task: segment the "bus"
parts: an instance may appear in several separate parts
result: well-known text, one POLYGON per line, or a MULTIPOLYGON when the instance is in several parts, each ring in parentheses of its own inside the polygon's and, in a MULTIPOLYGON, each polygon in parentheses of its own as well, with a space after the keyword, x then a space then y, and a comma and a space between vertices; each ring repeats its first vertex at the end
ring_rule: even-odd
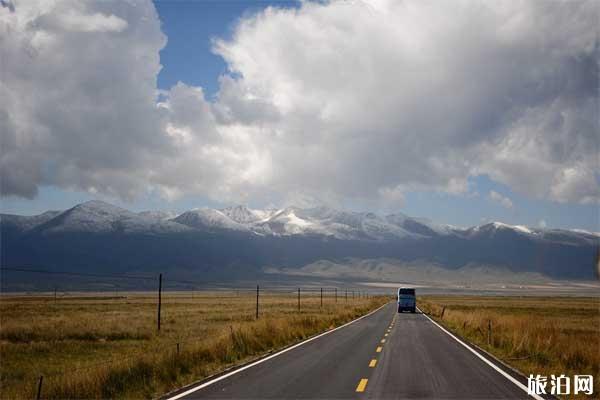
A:
POLYGON ((397 296, 398 308, 398 313, 405 311, 410 311, 415 314, 416 310, 416 297, 414 288, 399 288, 397 296))

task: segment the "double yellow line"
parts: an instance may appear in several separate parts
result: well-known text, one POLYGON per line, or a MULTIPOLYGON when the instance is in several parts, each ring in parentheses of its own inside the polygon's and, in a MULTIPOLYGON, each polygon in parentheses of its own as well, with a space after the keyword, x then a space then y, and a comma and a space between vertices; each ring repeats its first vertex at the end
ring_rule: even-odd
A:
MULTIPOLYGON (((395 322, 396 314, 391 322, 384 336, 380 341, 381 345, 376 348, 376 353, 381 353, 383 349, 383 345, 386 343, 386 339, 390 334, 395 322)), ((357 386, 355 391, 359 393, 364 392, 367 386, 368 382, 368 378, 362 378, 359 382, 357 386)), ((369 366, 370 368, 374 368, 377 364, 378 359, 374 358, 370 361, 369 366)))

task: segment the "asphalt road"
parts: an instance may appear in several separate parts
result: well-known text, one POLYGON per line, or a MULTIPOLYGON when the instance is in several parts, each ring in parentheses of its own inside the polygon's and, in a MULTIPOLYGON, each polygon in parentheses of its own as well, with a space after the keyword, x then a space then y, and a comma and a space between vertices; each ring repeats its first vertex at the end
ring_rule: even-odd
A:
POLYGON ((424 315, 407 313, 397 314, 394 302, 374 313, 345 327, 192 392, 188 388, 178 395, 185 399, 389 399, 515 399, 528 398, 524 391, 439 328, 424 315))

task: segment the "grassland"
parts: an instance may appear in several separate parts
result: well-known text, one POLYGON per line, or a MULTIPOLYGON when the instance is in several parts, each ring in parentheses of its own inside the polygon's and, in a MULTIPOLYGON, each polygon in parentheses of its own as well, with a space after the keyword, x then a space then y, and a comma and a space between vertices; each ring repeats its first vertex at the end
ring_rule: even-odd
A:
POLYGON ((156 329, 156 296, 152 294, 128 294, 117 297, 85 295, 60 298, 56 302, 52 296, 43 297, 5 296, 0 297, 0 399, 35 398, 39 376, 44 375, 42 394, 43 399, 64 398, 152 398, 222 370, 342 324, 387 302, 389 298, 378 297, 335 300, 331 293, 326 295, 322 307, 319 293, 302 293, 299 311, 296 292, 264 294, 260 296, 260 319, 255 319, 255 292, 206 292, 188 293, 163 294, 161 332, 156 329))
MULTIPOLYGON (((558 375, 563 373, 572 378, 577 375, 594 375, 594 393, 596 398, 600 391, 600 298, 560 297, 490 297, 468 296, 426 296, 418 299, 421 309, 455 333, 488 351, 525 374, 558 375), (488 329, 491 333, 488 339, 488 329)), ((586 398, 581 394, 578 398, 586 398)))

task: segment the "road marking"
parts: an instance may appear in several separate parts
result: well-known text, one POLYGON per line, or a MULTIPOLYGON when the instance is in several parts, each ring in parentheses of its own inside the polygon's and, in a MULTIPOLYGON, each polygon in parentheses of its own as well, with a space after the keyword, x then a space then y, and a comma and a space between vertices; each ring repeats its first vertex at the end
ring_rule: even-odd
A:
POLYGON ((388 335, 388 333, 385 333, 384 337, 387 337, 388 335))
POLYGON ((301 346, 324 336, 348 326, 373 314, 377 312, 390 303, 386 303, 380 307, 358 318, 336 328, 327 331, 301 342, 286 348, 278 352, 241 367, 230 372, 217 377, 209 381, 189 389, 176 395, 170 397, 166 397, 165 400, 176 400, 188 395, 208 386, 253 367, 301 346))
POLYGON ((381 342, 381 343, 385 343, 386 339, 382 339, 381 342))
POLYGON ((377 346, 376 352, 379 353, 382 351, 382 347, 380 345, 378 348, 377 346))
POLYGON ((369 364, 369 368, 370 367, 372 368, 376 366, 377 361, 376 359, 372 359, 369 364))
POLYGON ((528 392, 528 388, 516 379, 504 371, 486 358, 484 357, 464 342, 453 334, 440 325, 419 309, 417 308, 426 318, 443 331, 483 361, 518 387, 522 389, 536 400, 544 400, 541 396, 534 394, 529 394, 528 392))
POLYGON ((356 389, 356 392, 364 392, 365 389, 367 385, 368 379, 362 378, 364 379, 361 379, 356 389))

